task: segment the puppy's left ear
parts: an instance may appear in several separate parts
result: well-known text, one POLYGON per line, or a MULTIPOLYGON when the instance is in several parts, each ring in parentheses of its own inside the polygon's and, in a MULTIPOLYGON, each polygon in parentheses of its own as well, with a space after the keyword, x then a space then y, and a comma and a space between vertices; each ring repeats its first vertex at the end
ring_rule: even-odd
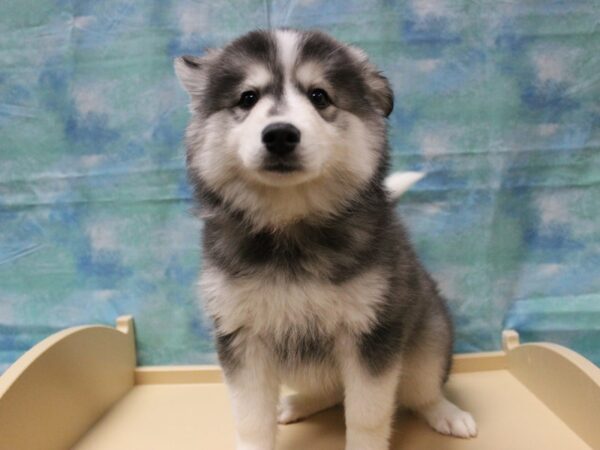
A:
POLYGON ((196 95, 201 93, 205 85, 207 78, 208 62, 206 57, 201 57, 185 55, 180 57, 175 58, 174 63, 175 72, 183 87, 187 90, 190 95, 196 95))
POLYGON ((394 100, 393 92, 390 86, 388 79, 379 72, 374 69, 367 78, 367 82, 371 90, 374 102, 384 115, 387 118, 393 110, 394 100))
POLYGON ((350 50, 362 66, 362 71, 365 75, 365 80, 369 89, 370 97, 376 108, 386 117, 390 115, 393 109, 394 103, 394 96, 388 79, 379 72, 375 66, 370 62, 365 52, 361 49, 354 46, 349 46, 350 50))

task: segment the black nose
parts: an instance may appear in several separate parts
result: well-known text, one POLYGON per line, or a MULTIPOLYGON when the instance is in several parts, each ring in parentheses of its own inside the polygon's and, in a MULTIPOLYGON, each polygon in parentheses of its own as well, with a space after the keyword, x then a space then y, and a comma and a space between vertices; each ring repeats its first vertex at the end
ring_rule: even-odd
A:
POLYGON ((301 133, 295 126, 289 123, 277 122, 279 123, 273 123, 264 128, 262 135, 262 141, 269 152, 281 156, 286 155, 292 152, 300 141, 301 133))

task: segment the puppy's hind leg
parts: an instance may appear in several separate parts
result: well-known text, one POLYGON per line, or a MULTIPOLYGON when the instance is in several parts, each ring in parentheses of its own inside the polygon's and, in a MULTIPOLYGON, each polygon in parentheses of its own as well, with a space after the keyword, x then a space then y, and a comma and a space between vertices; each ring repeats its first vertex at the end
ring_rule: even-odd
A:
POLYGON ((444 397, 442 390, 446 361, 446 357, 429 351, 416 351, 406 357, 403 365, 404 369, 400 383, 398 394, 400 403, 423 416, 430 426, 440 433, 465 438, 477 436, 477 426, 471 414, 462 410, 444 397))
POLYGON ((343 400, 343 394, 342 389, 319 392, 301 392, 285 396, 280 399, 278 410, 278 424, 288 424, 300 421, 312 415, 341 403, 343 400))
POLYGON ((477 426, 471 414, 459 408, 440 394, 436 400, 430 404, 418 407, 417 410, 425 419, 431 427, 440 433, 463 438, 475 437, 477 434, 477 426))

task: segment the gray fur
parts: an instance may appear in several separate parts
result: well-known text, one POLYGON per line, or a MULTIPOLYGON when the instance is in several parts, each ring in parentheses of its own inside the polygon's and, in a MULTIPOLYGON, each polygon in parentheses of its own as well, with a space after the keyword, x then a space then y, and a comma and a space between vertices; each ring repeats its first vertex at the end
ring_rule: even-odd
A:
MULTIPOLYGON (((364 152, 375 152, 376 163, 369 179, 340 190, 328 211, 311 211, 291 221, 263 223, 251 207, 229 200, 223 186, 206 180, 193 163, 198 154, 220 151, 205 145, 207 124, 216 113, 223 118, 223 134, 235 122, 243 122, 250 113, 235 107, 240 85, 250 65, 259 64, 272 74, 271 82, 259 92, 273 101, 269 117, 286 108, 285 75, 274 32, 258 31, 243 36, 224 48, 202 58, 186 57, 182 62, 188 72, 177 71, 192 98, 193 117, 188 130, 188 174, 204 218, 203 245, 204 268, 210 283, 214 273, 233 285, 280 281, 298 286, 311 283, 343 290, 367 274, 375 274, 381 281, 379 298, 364 303, 375 310, 375 320, 364 330, 350 323, 336 323, 334 328, 328 327, 327 317, 313 317, 305 322, 284 323, 261 323, 259 333, 255 323, 243 322, 230 329, 224 325, 228 313, 218 305, 227 300, 216 288, 205 289, 204 296, 215 324, 218 355, 227 376, 231 381, 252 362, 246 359, 252 345, 262 347, 284 383, 287 374, 311 368, 325 367, 335 372, 339 366, 340 335, 349 338, 360 356, 361 363, 374 378, 379 377, 403 360, 410 360, 424 351, 438 359, 440 370, 430 374, 440 386, 446 381, 450 369, 452 348, 452 326, 447 307, 434 282, 420 263, 384 187, 384 179, 388 170, 389 152, 385 135, 385 118, 393 109, 393 96, 387 81, 358 50, 347 46, 320 32, 299 32, 296 67, 309 61, 319 65, 328 83, 334 87, 334 106, 319 112, 323 120, 344 131, 348 113, 359 118, 379 144, 374 148, 364 148, 364 152)), ((331 187, 342 183, 343 178, 333 176, 327 182, 331 187)), ((308 90, 296 79, 291 79, 299 93, 308 90)), ((285 304, 273 304, 273 308, 286 308, 285 304)), ((253 305, 241 304, 251 312, 253 305)))
MULTIPOLYGON (((389 274, 387 301, 381 309, 380 322, 368 333, 361 336, 357 343, 366 362, 374 372, 385 369, 390 361, 402 353, 403 347, 418 341, 419 325, 424 325, 423 318, 430 311, 448 318, 447 309, 432 280, 421 266, 383 188, 383 178, 387 171, 388 149, 384 146, 379 168, 368 185, 346 206, 327 219, 309 217, 282 230, 254 230, 242 211, 233 211, 216 192, 212 192, 193 171, 189 175, 198 199, 210 213, 204 225, 204 264, 217 267, 232 277, 273 276, 277 273, 293 279, 318 278, 333 283, 340 283, 352 278, 374 266, 389 274)), ((257 58, 278 73, 282 70, 278 65, 275 45, 268 32, 258 31, 240 38, 224 49, 219 59, 210 66, 205 102, 198 105, 204 116, 227 105, 226 96, 228 91, 242 76, 244 67, 234 62, 257 58)), ((324 34, 308 32, 303 35, 302 60, 327 60, 327 71, 333 83, 344 91, 345 107, 355 114, 369 118, 378 113, 376 108, 359 100, 376 95, 368 92, 368 81, 374 72, 362 78, 356 75, 361 66, 343 46, 324 34)), ((389 113, 392 104, 391 91, 384 94, 386 105, 382 108, 389 113)), ((271 89, 275 92, 281 93, 281 78, 271 89)), ((448 343, 451 335, 450 321, 446 319, 448 343)), ((448 361, 452 345, 445 344, 448 361)), ((288 348, 289 353, 303 353, 297 348, 288 348)), ((226 357, 223 363, 231 363, 231 357, 226 357)), ((195 152, 193 143, 187 151, 195 152)), ((316 353, 325 353, 321 348, 316 353)), ((277 355, 287 353, 280 350, 277 355)))

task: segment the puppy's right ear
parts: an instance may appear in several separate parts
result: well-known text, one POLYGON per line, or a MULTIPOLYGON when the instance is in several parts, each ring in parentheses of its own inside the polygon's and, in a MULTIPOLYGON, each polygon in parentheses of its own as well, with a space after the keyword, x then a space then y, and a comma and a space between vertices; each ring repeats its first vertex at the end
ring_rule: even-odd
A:
POLYGON ((190 95, 200 94, 206 82, 207 62, 205 57, 199 57, 187 55, 175 58, 174 63, 175 72, 183 87, 187 90, 190 95))

